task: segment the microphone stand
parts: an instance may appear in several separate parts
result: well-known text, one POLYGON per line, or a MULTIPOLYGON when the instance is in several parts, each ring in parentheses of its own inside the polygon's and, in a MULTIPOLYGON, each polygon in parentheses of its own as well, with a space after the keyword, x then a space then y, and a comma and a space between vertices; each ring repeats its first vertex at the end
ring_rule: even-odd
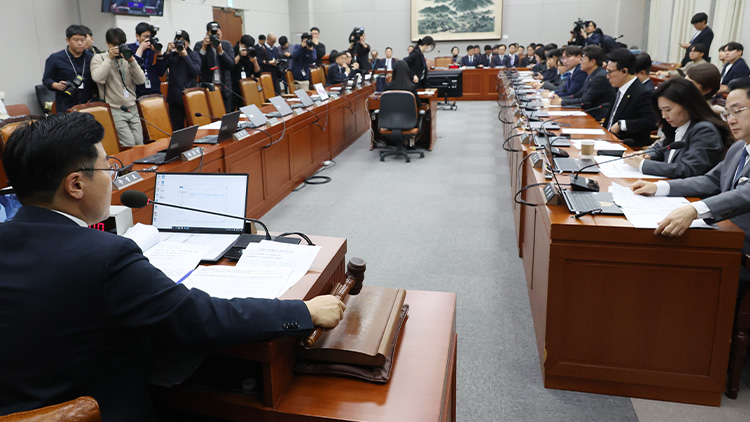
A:
POLYGON ((139 115, 129 110, 126 106, 122 105, 121 107, 120 105, 120 110, 131 114, 137 117, 142 121, 155 128, 166 135, 166 136, 171 138, 172 135, 163 130, 155 125, 149 122, 145 119, 143 118, 139 115))

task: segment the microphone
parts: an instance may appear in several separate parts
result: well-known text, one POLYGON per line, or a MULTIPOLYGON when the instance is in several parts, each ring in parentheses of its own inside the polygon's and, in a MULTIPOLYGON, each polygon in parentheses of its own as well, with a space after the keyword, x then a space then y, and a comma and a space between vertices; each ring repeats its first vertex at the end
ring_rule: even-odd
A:
MULTIPOLYGON (((576 172, 572 174, 570 178, 572 190, 599 192, 599 185, 596 180, 580 177, 580 173, 584 170, 588 168, 621 160, 629 157, 643 155, 649 152, 647 149, 634 154, 632 154, 627 157, 620 157, 601 163, 594 162, 593 164, 590 164, 583 167, 576 172)), ((674 142, 669 145, 658 148, 655 150, 677 150, 685 147, 687 143, 680 141, 674 142)))
POLYGON ((172 135, 163 130, 157 126, 151 123, 137 114, 129 110, 126 106, 122 105, 121 107, 120 105, 120 110, 131 114, 137 117, 144 122, 151 126, 155 128, 166 135, 166 136, 171 138, 172 135))
POLYGON ((207 114, 199 113, 201 112, 196 112, 194 115, 194 116, 199 117, 207 117, 215 119, 219 119, 219 120, 223 118, 222 116, 215 116, 207 114))
POLYGON ((236 216, 210 211, 159 202, 154 201, 148 198, 146 194, 142 192, 134 190, 129 190, 122 193, 120 199, 123 205, 129 208, 142 208, 148 205, 153 204, 207 214, 253 222, 261 226, 265 232, 265 240, 273 240, 267 228, 261 221, 249 218, 236 216))
POLYGON ((216 83, 234 95, 242 100, 244 105, 248 105, 247 101, 242 96, 238 94, 222 82, 220 82, 216 83))
MULTIPOLYGON (((603 103, 601 105, 587 109, 583 110, 584 113, 589 113, 587 112, 593 111, 604 108, 605 107, 609 107, 611 103, 603 103)), ((545 120, 539 128, 546 131, 546 129, 544 129, 544 125, 550 122, 566 118, 572 116, 560 116, 547 120, 545 120)), ((580 104, 583 105, 583 103, 580 104)))

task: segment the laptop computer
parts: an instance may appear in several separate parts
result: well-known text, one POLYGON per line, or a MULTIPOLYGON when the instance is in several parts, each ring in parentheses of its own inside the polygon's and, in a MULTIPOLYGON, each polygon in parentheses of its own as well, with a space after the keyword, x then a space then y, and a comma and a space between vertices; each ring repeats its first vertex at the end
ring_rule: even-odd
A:
POLYGON ((324 101, 328 99, 330 97, 329 96, 325 89, 324 85, 321 83, 315 83, 314 86, 320 101, 324 101))
POLYGON ((294 90, 295 95, 300 99, 300 103, 294 105, 293 108, 306 108, 314 105, 314 102, 304 89, 294 90))
POLYGON ((551 130, 557 130, 561 129, 560 125, 556 122, 552 122, 545 124, 547 122, 530 122, 530 126, 532 130, 538 130, 542 128, 542 125, 544 125, 544 129, 551 130))
POLYGON ((562 190, 562 196, 568 208, 571 213, 589 212, 597 209, 597 214, 612 215, 624 215, 622 209, 613 202, 613 195, 609 192, 590 192, 580 191, 562 190))
POLYGON ((150 156, 134 161, 137 164, 155 164, 157 165, 169 163, 179 158, 180 154, 191 149, 197 133, 198 125, 193 126, 175 131, 170 139, 169 145, 166 150, 162 150, 150 156))
POLYGON ((18 200, 16 196, 12 187, 8 187, 6 188, 0 189, 0 223, 8 221, 14 217, 17 211, 21 208, 21 204, 18 200))
POLYGON ((276 108, 276 112, 267 113, 265 117, 281 117, 286 116, 293 113, 292 109, 284 99, 284 98, 280 96, 276 96, 269 99, 272 105, 276 108))
POLYGON ((195 140, 193 144, 216 144, 231 139, 233 133, 237 130, 240 114, 240 110, 223 115, 222 117, 220 130, 218 135, 208 135, 195 140))
MULTIPOLYGON (((582 158, 570 158, 558 157, 553 159, 555 166, 560 172, 567 173, 574 173, 580 171, 582 168, 596 163, 596 161, 592 159, 582 158)), ((599 173, 600 169, 595 165, 594 165, 583 170, 582 173, 599 173)))
POLYGON ((209 244, 213 247, 201 260, 214 262, 219 260, 244 231, 247 202, 248 174, 214 173, 156 173, 154 201, 237 216, 241 218, 230 218, 154 204, 152 216, 152 225, 160 231, 162 241, 189 243, 209 244))
POLYGON ((249 122, 244 122, 239 126, 243 127, 254 128, 261 127, 266 125, 268 121, 267 119, 260 109, 256 105, 253 104, 239 108, 242 112, 249 120, 249 122))

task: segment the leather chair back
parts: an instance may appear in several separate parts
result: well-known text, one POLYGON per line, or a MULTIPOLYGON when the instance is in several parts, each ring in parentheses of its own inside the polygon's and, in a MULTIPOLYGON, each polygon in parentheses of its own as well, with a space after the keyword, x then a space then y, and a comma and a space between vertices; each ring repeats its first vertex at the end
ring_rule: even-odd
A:
POLYGON ((240 87, 241 93, 247 104, 253 104, 259 107, 259 108, 263 106, 263 101, 261 93, 258 89, 258 84, 253 80, 248 78, 240 80, 240 87))
POLYGON ((204 88, 209 107, 210 114, 216 118, 212 118, 213 121, 218 120, 226 113, 223 97, 219 86, 215 86, 215 88, 212 92, 209 88, 204 88))
POLYGON ((311 69, 311 85, 313 85, 317 83, 321 83, 325 84, 325 77, 321 77, 322 69, 323 68, 317 68, 315 69, 311 69))
POLYGON ((324 81, 327 77, 328 75, 329 66, 328 65, 325 65, 321 66, 323 72, 324 78, 323 77, 324 81))
POLYGON ((212 120, 209 116, 210 115, 209 108, 204 89, 199 87, 195 87, 191 88, 188 88, 183 91, 183 98, 188 126, 210 124, 212 120), (203 116, 199 117, 194 114, 200 112, 203 116))
POLYGON ((17 104, 15 105, 6 105, 6 111, 10 117, 23 116, 29 116, 31 113, 27 105, 25 104, 17 104))
POLYGON ((41 109, 46 113, 52 113, 54 107, 55 101, 55 93, 44 85, 40 84, 35 86, 35 91, 37 99, 41 109))
POLYGON ((101 422, 101 417, 98 402, 93 398, 88 396, 84 396, 73 400, 56 405, 49 406, 29 411, 0 416, 0 422, 47 422, 51 421, 56 422, 101 422))
POLYGON ((449 67, 452 63, 452 57, 436 57, 435 60, 435 66, 438 67, 449 67))
POLYGON ((285 73, 286 81, 288 86, 289 92, 289 94, 293 94, 295 86, 294 82, 294 78, 291 70, 286 70, 285 73))
POLYGON ((168 92, 168 82, 161 82, 160 85, 160 91, 163 96, 166 97, 168 92))
POLYGON ((404 130, 413 129, 418 126, 418 111, 415 97, 412 92, 395 90, 393 91, 387 91, 382 93, 380 99, 380 108, 378 120, 379 127, 394 130, 404 130))
POLYGON ((109 104, 104 102, 90 102, 92 103, 81 104, 73 106, 69 111, 83 112, 92 114, 95 118, 104 128, 104 136, 102 143, 106 153, 109 155, 114 155, 121 151, 121 147, 119 141, 119 137, 114 123, 109 104))
MULTIPOLYGON (((164 97, 160 94, 152 94, 138 97, 137 104, 138 110, 142 118, 171 135, 173 131, 170 120, 167 105, 164 97)), ((168 136, 149 124, 143 123, 144 135, 144 139, 154 140, 167 137, 168 136)))
POLYGON ((269 99, 276 96, 275 90, 273 85, 273 81, 272 77, 270 73, 263 73, 260 78, 261 88, 262 86, 263 93, 265 100, 269 99))

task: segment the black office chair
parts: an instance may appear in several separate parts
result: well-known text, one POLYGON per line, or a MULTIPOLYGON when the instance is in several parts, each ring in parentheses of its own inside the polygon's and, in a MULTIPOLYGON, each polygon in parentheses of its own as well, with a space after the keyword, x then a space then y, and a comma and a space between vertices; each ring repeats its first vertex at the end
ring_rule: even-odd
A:
MULTIPOLYGON (((51 114, 55 100, 55 95, 54 91, 50 90, 45 86, 40 84, 35 86, 35 91, 38 103, 39 103, 40 107, 44 112, 44 114, 51 114)), ((62 110, 63 113, 66 110, 62 110)))
POLYGON ((425 114, 424 110, 419 110, 413 92, 395 90, 383 92, 380 98, 380 109, 375 111, 378 116, 378 131, 385 139, 386 145, 393 147, 380 152, 380 161, 384 161, 386 156, 404 156, 408 164, 410 160, 409 154, 418 154, 420 158, 424 158, 424 152, 420 150, 405 149, 405 144, 418 135, 422 120, 421 116, 425 114))

